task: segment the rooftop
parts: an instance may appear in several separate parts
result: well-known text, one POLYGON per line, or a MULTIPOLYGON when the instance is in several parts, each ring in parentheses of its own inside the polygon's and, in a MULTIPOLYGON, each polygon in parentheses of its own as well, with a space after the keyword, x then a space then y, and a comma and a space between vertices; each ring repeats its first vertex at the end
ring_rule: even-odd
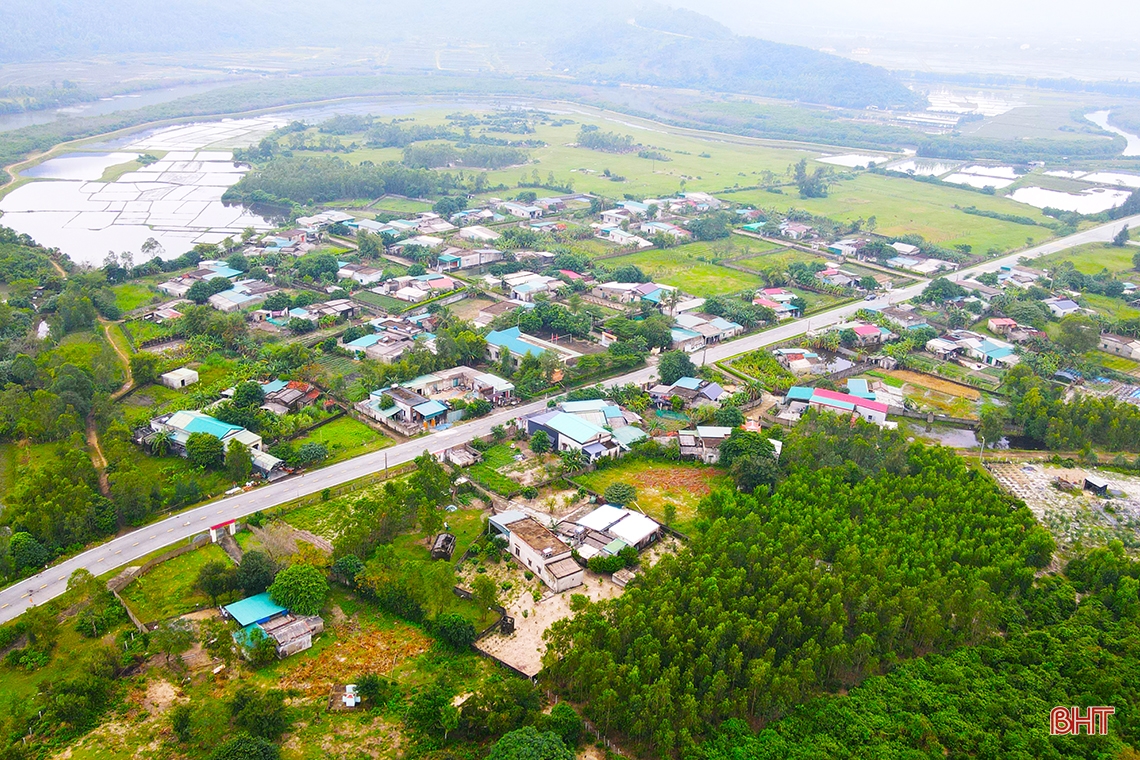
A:
POLYGON ((552 532, 534 519, 529 516, 510 523, 508 527, 512 534, 516 536, 538 554, 544 554, 549 549, 551 557, 570 552, 570 547, 562 541, 552 532))
POLYGON ((267 592, 252 596, 234 603, 224 606, 223 610, 228 614, 242 627, 263 621, 287 612, 286 608, 279 605, 272 601, 267 592))

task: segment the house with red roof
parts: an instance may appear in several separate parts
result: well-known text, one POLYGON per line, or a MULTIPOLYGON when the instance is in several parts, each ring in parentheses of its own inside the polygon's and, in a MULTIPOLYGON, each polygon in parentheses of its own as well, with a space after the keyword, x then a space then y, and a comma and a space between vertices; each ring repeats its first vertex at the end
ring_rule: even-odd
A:
POLYGON ((784 402, 789 412, 797 414, 808 408, 812 408, 835 413, 849 415, 853 418, 857 417, 879 425, 884 425, 889 407, 885 403, 845 393, 817 388, 796 386, 789 389, 784 402))

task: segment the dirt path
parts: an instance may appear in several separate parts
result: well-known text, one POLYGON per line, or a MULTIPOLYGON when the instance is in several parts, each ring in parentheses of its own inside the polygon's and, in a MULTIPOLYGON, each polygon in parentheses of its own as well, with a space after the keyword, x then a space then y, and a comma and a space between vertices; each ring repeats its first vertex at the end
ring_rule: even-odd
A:
POLYGON ((103 496, 110 497, 110 485, 106 471, 107 461, 101 448, 93 414, 88 416, 86 427, 86 437, 90 452, 91 461, 98 474, 100 490, 103 496))
POLYGON ((124 368, 126 379, 124 383, 112 396, 112 400, 118 400, 130 390, 134 383, 133 377, 131 371, 128 355, 120 348, 111 335, 111 328, 120 323, 99 318, 99 322, 102 324, 105 337, 122 362, 124 368))

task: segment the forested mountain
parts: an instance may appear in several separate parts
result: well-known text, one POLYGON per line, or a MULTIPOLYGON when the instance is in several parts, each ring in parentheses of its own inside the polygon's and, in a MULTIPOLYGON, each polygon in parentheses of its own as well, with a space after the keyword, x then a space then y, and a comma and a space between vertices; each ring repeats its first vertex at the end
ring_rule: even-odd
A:
MULTIPOLYGON (((431 51, 473 45, 492 48, 488 60, 526 53, 534 63, 514 65, 513 73, 556 73, 582 78, 723 90, 849 107, 908 105, 922 100, 884 70, 801 47, 739 36, 706 16, 653 3, 595 0, 560 5, 527 0, 507 6, 485 0, 443 0, 425 6, 360 0, 327 0, 315 14, 312 5, 296 0, 267 4, 253 0, 174 0, 157 4, 146 0, 108 0, 96 4, 79 0, 10 0, 0 5, 0 63, 124 54, 246 54, 261 50, 290 51, 299 48, 343 48, 349 55, 329 57, 330 66, 372 70, 379 59, 390 69, 435 68, 437 61, 431 51)), ((258 60, 242 60, 247 65, 259 66, 258 60)), ((284 58, 274 55, 272 69, 284 58)))

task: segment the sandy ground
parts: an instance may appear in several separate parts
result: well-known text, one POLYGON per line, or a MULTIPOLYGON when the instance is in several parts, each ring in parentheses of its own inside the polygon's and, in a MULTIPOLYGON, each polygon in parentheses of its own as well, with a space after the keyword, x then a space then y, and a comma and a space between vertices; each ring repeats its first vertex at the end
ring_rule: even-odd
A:
POLYGON ((995 463, 987 463, 987 468, 1002 487, 1025 502, 1038 520, 1051 531, 1060 544, 1069 545, 1079 540, 1088 545, 1100 545, 1114 539, 1140 536, 1140 478, 1091 468, 1071 469, 1034 463, 995 463), (1110 496, 1103 497, 1081 489, 1065 490, 1055 487, 1058 479, 1083 485, 1086 474, 1094 474, 1108 481, 1110 496))
MULTIPOLYGON (((515 631, 512 635, 493 634, 476 643, 477 648, 494 656, 532 677, 542 669, 541 658, 546 646, 541 636, 554 622, 571 617, 570 599, 573 594, 585 594, 593 601, 613 598, 620 595, 623 590, 607 578, 587 571, 584 585, 561 594, 548 594, 536 603, 531 596, 520 594, 505 607, 515 620, 515 631)), ((522 573, 517 574, 522 581, 522 573)))

